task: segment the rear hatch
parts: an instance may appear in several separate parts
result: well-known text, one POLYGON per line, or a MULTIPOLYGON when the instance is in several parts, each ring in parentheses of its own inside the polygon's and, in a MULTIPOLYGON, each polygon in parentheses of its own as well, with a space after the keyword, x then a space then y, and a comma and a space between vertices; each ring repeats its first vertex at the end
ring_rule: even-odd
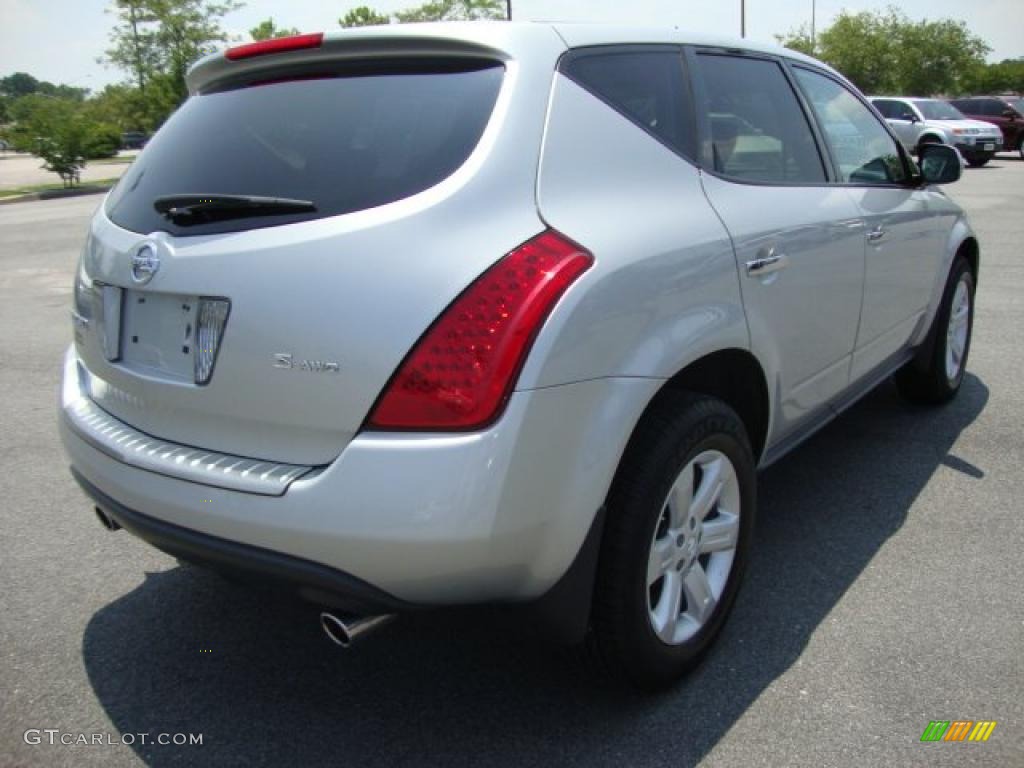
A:
POLYGON ((410 348, 458 293, 501 256, 543 229, 534 204, 534 181, 550 78, 561 44, 549 28, 488 30, 486 45, 446 28, 441 37, 416 31, 335 35, 312 48, 235 61, 220 55, 202 62, 189 78, 196 92, 152 139, 94 218, 80 273, 76 311, 94 318, 76 337, 90 395, 101 407, 138 429, 168 441, 282 463, 323 464, 335 458, 364 422, 373 404, 410 348), (524 65, 516 54, 528 44, 540 54, 524 65))

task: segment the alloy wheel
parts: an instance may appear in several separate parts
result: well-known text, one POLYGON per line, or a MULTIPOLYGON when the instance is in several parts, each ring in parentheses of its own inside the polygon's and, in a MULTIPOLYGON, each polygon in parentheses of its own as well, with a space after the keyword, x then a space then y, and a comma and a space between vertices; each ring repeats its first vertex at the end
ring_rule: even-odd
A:
POLYGON ((652 539, 647 568, 648 613, 651 625, 658 637, 666 644, 677 645, 688 641, 708 622, 725 589, 735 557, 740 528, 741 500, 739 481, 734 467, 726 455, 714 449, 701 453, 686 464, 674 483, 666 499, 652 539))

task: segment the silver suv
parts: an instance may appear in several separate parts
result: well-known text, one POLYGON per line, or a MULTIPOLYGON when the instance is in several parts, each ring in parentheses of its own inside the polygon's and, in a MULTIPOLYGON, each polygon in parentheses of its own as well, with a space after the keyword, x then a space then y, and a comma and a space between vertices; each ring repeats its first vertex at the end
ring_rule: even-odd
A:
POLYGON ((886 119, 896 135, 908 150, 915 151, 928 143, 944 143, 957 148, 970 166, 975 167, 985 166, 1003 146, 1003 137, 998 127, 981 121, 969 119, 954 106, 944 100, 900 97, 871 97, 872 103, 886 119))
POLYGON ((919 169, 860 94, 834 71, 793 51, 695 37, 670 29, 482 23, 354 30, 246 45, 202 59, 187 76, 193 95, 156 134, 94 217, 74 283, 74 342, 64 361, 60 424, 73 472, 109 529, 124 528, 180 559, 267 579, 318 605, 327 635, 343 646, 395 614, 420 608, 489 603, 523 604, 565 640, 592 643, 612 667, 640 687, 668 685, 701 657, 726 619, 750 555, 758 469, 777 460, 892 373, 908 398, 937 404, 952 398, 962 384, 969 346, 980 248, 962 212, 935 184, 956 180, 962 170, 954 149, 931 146, 919 169))

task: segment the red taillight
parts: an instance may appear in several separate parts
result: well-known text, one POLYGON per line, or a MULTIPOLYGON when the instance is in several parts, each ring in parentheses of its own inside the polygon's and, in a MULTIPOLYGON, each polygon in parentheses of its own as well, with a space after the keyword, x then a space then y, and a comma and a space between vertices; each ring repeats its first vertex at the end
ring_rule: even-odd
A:
POLYGON ((319 48, 323 40, 323 33, 313 33, 266 40, 229 48, 225 52, 225 57, 230 60, 240 60, 265 55, 303 49, 319 48))
POLYGON ((468 430, 486 426, 500 415, 535 336, 560 295, 594 262, 590 253, 550 229, 512 251, 481 275, 445 310, 407 356, 372 411, 368 424, 370 428, 413 430, 468 430))

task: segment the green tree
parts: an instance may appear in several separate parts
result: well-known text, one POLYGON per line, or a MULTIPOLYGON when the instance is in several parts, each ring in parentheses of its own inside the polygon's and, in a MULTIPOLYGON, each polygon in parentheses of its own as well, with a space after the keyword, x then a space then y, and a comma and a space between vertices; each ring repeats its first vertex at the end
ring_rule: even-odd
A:
POLYGON ((807 25, 803 25, 784 35, 775 35, 777 42, 787 48, 812 56, 816 56, 816 47, 812 41, 809 29, 807 25))
POLYGON ((86 102, 85 106, 89 116, 97 122, 111 124, 117 126, 121 132, 130 131, 152 132, 155 128, 157 115, 152 112, 150 106, 152 102, 137 87, 127 84, 113 84, 107 86, 100 92, 86 102))
POLYGON ((360 6, 350 11, 343 17, 338 20, 339 25, 345 28, 378 25, 385 25, 390 23, 390 18, 386 15, 381 14, 366 6, 360 6))
POLYGON ((950 20, 911 22, 903 20, 897 27, 896 81, 901 91, 912 94, 930 95, 935 94, 948 94, 957 91, 960 80, 964 79, 979 65, 983 65, 985 55, 991 50, 985 42, 971 33, 963 22, 950 20))
POLYGON ((107 49, 105 59, 100 59, 131 73, 131 77, 140 91, 144 93, 149 79, 159 66, 159 55, 153 26, 156 22, 156 16, 146 0, 116 0, 108 11, 117 15, 117 21, 110 35, 111 47, 107 49))
POLYGON ((38 94, 30 94, 17 100, 11 109, 14 125, 7 133, 13 144, 19 150, 31 153, 44 161, 44 168, 59 175, 66 186, 73 186, 89 158, 107 155, 116 151, 119 137, 114 126, 97 122, 85 114, 85 108, 81 102, 38 94))
POLYGON ((158 124, 187 97, 186 73, 189 67, 202 56, 213 51, 228 38, 221 26, 222 17, 243 6, 234 0, 114 0, 119 21, 110 34, 111 47, 107 51, 105 60, 129 73, 141 93, 145 94, 151 112, 159 115, 158 124))
POLYGON ((923 96, 955 92, 963 89, 962 83, 984 68, 984 56, 990 50, 983 40, 972 34, 962 22, 947 20, 914 22, 892 6, 886 12, 841 12, 832 25, 819 34, 813 49, 805 26, 777 38, 787 47, 817 56, 840 71, 867 93, 904 93, 923 96))
POLYGON ((896 76, 899 41, 894 33, 903 19, 892 9, 885 13, 862 12, 854 14, 843 11, 831 26, 819 34, 817 41, 820 58, 840 71, 866 93, 881 93, 899 90, 896 76))
POLYGON ((396 12, 395 16, 400 23, 487 19, 500 19, 505 18, 505 4, 500 0, 431 0, 418 7, 396 12))
POLYGON ((0 78, 0 94, 12 99, 38 92, 40 85, 40 81, 28 73, 20 72, 16 72, 8 76, 0 78))
POLYGON ((255 41, 261 41, 271 39, 293 36, 299 34, 299 30, 295 28, 289 28, 277 27, 272 18, 268 18, 249 30, 251 38, 255 41))
POLYGON ((986 64, 975 64, 961 81, 957 90, 961 94, 982 94, 1010 92, 1017 93, 1024 93, 1024 58, 1017 59, 1006 59, 998 63, 986 64))

